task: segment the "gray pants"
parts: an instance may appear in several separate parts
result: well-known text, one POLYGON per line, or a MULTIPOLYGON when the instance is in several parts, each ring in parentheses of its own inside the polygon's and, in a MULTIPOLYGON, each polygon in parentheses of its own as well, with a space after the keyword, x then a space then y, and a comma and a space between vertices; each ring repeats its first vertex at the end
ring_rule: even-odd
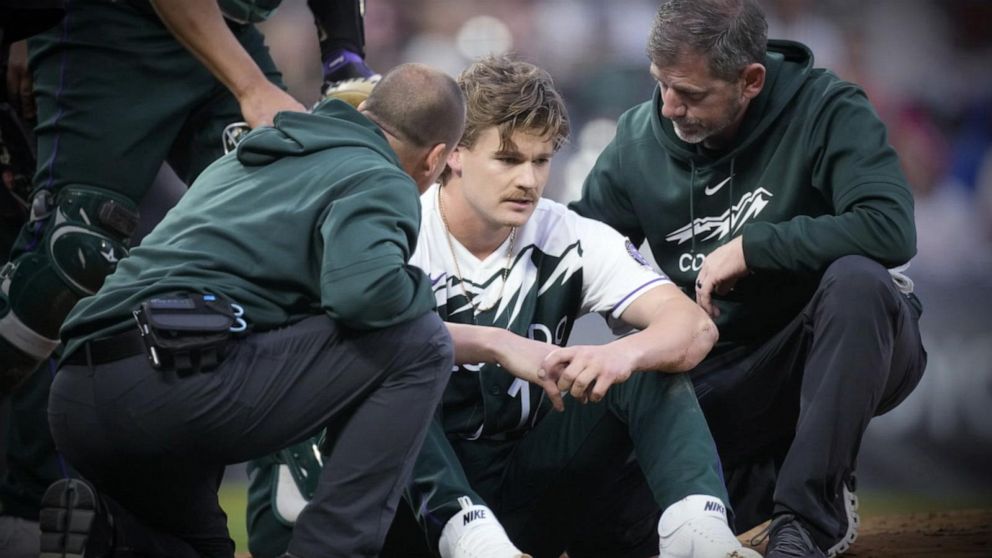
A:
POLYGON ((57 447, 107 499, 126 545, 150 556, 233 556, 233 548, 216 492, 225 465, 264 456, 310 436, 325 427, 337 433, 312 502, 300 515, 288 551, 303 558, 322 556, 360 557, 377 556, 451 369, 453 354, 448 332, 436 315, 428 314, 409 322, 377 331, 355 331, 342 328, 325 316, 314 317, 283 329, 252 335, 238 342, 217 370, 178 377, 174 372, 153 370, 142 355, 97 366, 63 366, 52 385, 48 416, 57 447))

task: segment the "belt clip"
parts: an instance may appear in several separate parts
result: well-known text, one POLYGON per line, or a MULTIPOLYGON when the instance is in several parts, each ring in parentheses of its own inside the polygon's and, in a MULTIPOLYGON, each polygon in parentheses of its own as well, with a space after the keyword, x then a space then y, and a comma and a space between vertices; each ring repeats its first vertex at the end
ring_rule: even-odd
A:
POLYGON ((132 311, 139 333, 145 346, 148 357, 155 369, 160 369, 162 365, 160 358, 156 350, 156 347, 148 341, 148 336, 149 332, 147 323, 141 318, 141 309, 139 309, 132 311))

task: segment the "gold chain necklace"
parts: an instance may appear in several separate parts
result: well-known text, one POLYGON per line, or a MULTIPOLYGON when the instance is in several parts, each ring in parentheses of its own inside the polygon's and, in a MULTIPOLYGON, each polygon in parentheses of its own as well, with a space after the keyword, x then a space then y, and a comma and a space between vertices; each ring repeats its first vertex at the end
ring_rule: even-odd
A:
POLYGON ((513 262, 513 248, 517 231, 517 227, 511 227, 511 231, 509 237, 509 244, 506 263, 502 272, 502 281, 498 295, 491 304, 485 307, 481 307, 469 293, 466 287, 460 268, 452 239, 448 222, 442 201, 441 190, 441 186, 438 186, 437 195, 437 201, 438 207, 450 252, 454 262, 456 277, 463 293, 473 308, 476 315, 481 313, 490 311, 498 304, 502 297, 513 262))

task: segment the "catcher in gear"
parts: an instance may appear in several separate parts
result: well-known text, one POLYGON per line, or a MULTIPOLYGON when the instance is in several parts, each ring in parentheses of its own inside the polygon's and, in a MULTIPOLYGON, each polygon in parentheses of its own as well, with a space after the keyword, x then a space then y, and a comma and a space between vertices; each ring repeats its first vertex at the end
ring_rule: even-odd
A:
MULTIPOLYGON (((16 409, 3 427, 9 429, 7 457, 9 472, 0 488, 3 513, 36 522, 41 492, 64 473, 50 440, 45 408, 55 366, 53 355, 64 317, 80 298, 92 294, 128 253, 139 216, 137 208, 165 161, 187 185, 223 152, 222 131, 230 122, 245 121, 256 127, 271 122, 277 111, 305 111, 304 107, 284 91, 281 77, 255 24, 269 16, 279 0, 210 2, 171 0, 115 2, 80 0, 71 3, 62 22, 28 41, 38 108, 38 165, 26 224, 15 241, 9 263, 0 270, 0 393, 7 394, 28 377, 31 381, 10 395, 16 409), (98 80, 88 74, 105 72, 98 80)), ((363 61, 362 3, 358 0, 310 0, 309 5, 320 28, 321 50, 326 56, 343 49, 353 53, 346 64, 323 68, 325 84, 372 74, 363 61)))

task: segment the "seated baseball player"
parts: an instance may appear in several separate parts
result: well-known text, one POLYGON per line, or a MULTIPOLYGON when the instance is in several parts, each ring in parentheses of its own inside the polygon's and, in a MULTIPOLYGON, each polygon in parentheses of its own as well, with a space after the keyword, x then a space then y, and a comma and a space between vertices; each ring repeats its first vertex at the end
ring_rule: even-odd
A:
MULTIPOLYGON (((467 100, 466 130, 440 181, 421 196, 422 224, 417 249, 410 262, 429 273, 438 308, 455 342, 455 368, 406 490, 407 517, 397 517, 383 556, 439 555, 445 558, 557 557, 566 550, 571 558, 648 556, 701 558, 759 556, 736 541, 727 524, 727 500, 714 445, 685 372, 697 364, 715 343, 718 334, 708 316, 665 277, 651 269, 633 245, 613 230, 541 197, 549 175, 551 158, 566 139, 569 126, 564 104, 547 73, 527 63, 496 56, 475 63, 458 78, 467 100), (593 312, 602 314, 615 328, 638 328, 636 332, 604 345, 564 347, 577 317, 593 312), (418 536, 410 537, 410 526, 419 524, 418 536)), ((255 557, 278 553, 276 521, 293 508, 277 488, 280 479, 305 478, 305 447, 255 466, 249 513, 250 546, 255 557)), ((307 493, 305 481, 289 492, 307 493)))

